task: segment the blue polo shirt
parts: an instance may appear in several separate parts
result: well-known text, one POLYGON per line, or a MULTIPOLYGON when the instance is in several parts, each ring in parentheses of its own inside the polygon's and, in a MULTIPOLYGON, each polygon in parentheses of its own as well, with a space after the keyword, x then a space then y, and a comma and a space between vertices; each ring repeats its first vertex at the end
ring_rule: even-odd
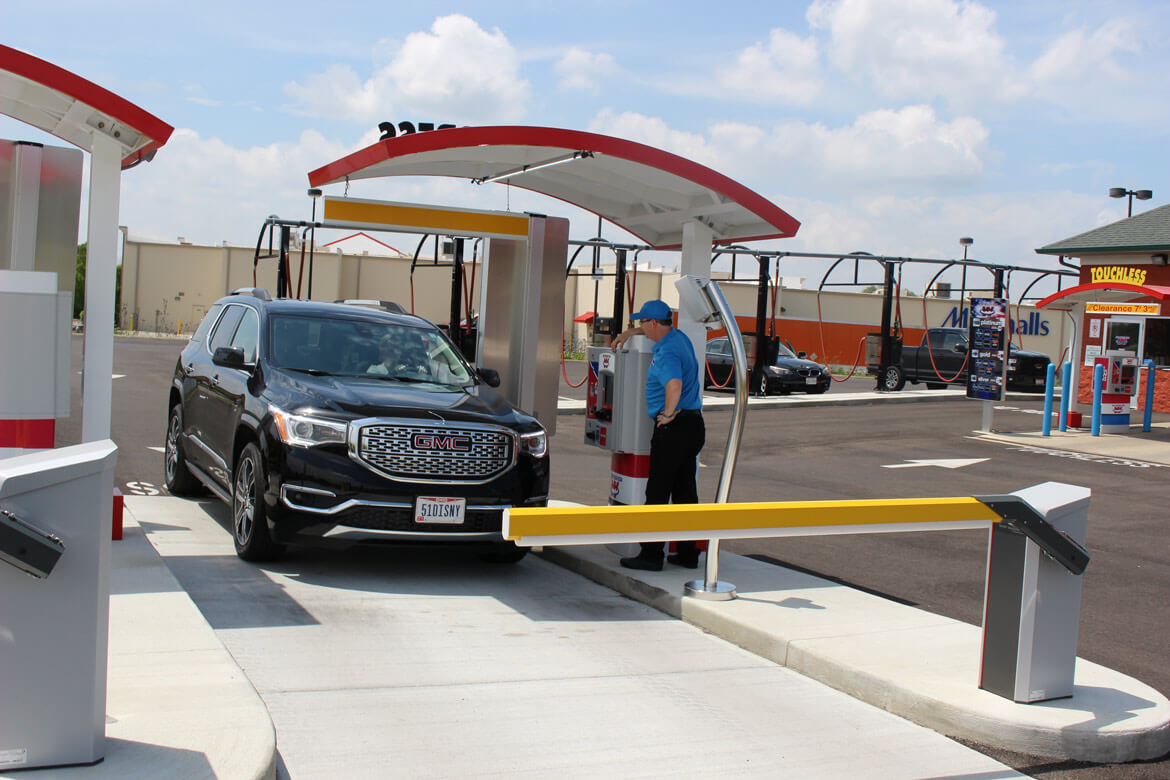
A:
POLYGON ((646 385, 647 411, 652 419, 665 410, 665 385, 672 379, 678 378, 683 382, 678 406, 680 410, 701 410, 702 399, 698 379, 698 366, 694 348, 689 338, 680 329, 672 328, 665 336, 654 344, 646 385))

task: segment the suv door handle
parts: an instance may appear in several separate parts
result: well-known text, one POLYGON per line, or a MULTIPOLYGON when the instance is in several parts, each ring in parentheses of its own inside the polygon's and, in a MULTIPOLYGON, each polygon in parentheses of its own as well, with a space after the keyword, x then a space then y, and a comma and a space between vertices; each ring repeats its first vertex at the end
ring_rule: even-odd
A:
POLYGON ((218 387, 219 383, 219 379, 218 375, 213 375, 209 380, 210 386, 214 387, 218 387))

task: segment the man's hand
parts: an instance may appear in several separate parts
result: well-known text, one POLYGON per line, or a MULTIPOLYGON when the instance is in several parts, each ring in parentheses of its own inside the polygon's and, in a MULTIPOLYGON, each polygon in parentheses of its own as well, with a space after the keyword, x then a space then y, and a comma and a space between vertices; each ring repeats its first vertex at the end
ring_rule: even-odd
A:
POLYGON ((642 329, 639 325, 628 329, 612 339, 611 348, 617 349, 634 335, 645 335, 642 329))

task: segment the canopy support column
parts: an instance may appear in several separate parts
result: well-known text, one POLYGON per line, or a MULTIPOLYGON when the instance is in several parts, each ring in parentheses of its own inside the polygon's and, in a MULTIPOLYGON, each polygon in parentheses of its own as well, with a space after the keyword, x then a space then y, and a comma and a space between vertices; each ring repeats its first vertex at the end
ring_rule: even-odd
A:
POLYGON ((82 401, 82 443, 110 439, 111 419, 116 268, 122 146, 100 132, 94 132, 91 153, 86 268, 85 319, 82 401))
MULTIPOLYGON (((681 252, 680 271, 682 275, 694 276, 705 280, 710 279, 711 257, 714 235, 712 229, 701 222, 691 220, 684 223, 682 227, 683 238, 681 252)), ((705 349, 707 329, 704 325, 693 320, 680 308, 678 318, 678 326, 691 340, 699 357, 698 376, 699 388, 703 386, 704 362, 701 358, 705 349)))

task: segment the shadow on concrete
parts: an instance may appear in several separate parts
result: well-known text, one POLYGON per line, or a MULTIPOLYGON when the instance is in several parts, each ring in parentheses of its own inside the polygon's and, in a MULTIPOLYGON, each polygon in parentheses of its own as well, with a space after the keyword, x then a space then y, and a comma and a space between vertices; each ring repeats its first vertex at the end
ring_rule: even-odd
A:
MULTIPOLYGON (((318 619, 287 592, 281 580, 327 589, 410 596, 491 597, 533 621, 548 622, 670 620, 662 613, 631 609, 628 599, 605 588, 582 594, 582 580, 557 574, 562 569, 531 554, 517 564, 490 563, 480 559, 481 544, 409 543, 323 543, 319 545, 290 545, 281 560, 255 565, 232 555, 163 555, 163 560, 214 630, 319 625, 318 619)), ((209 518, 230 535, 230 509, 218 501, 200 503, 209 518)), ((146 533, 161 533, 179 527, 138 518, 146 533)))

